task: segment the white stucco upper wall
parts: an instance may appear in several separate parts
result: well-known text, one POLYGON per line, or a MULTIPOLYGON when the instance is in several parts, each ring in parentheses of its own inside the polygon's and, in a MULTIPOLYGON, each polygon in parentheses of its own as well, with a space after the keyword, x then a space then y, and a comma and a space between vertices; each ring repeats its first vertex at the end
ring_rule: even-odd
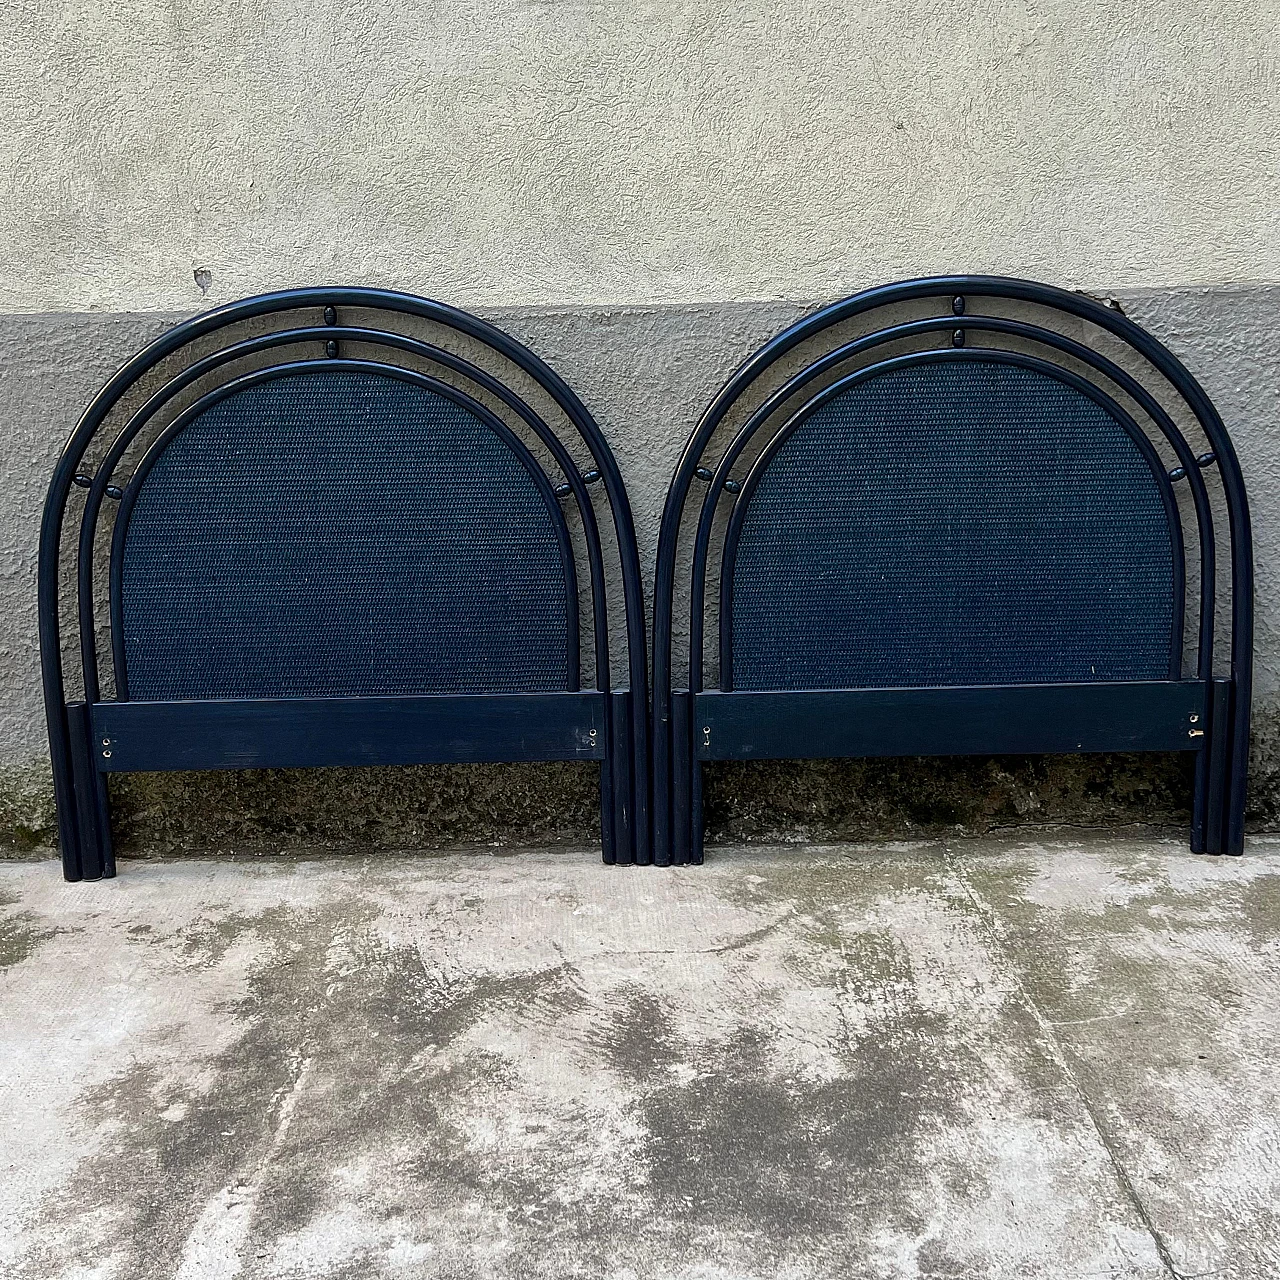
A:
POLYGON ((202 302, 192 270, 209 270, 207 304, 287 285, 345 281, 405 288, 471 305, 827 297, 882 280, 945 271, 999 271, 1089 288, 1280 281, 1280 7, 1275 0, 1046 0, 698 1, 542 0, 0 0, 5 188, 0 198, 0 308, 10 311, 184 309, 202 302))

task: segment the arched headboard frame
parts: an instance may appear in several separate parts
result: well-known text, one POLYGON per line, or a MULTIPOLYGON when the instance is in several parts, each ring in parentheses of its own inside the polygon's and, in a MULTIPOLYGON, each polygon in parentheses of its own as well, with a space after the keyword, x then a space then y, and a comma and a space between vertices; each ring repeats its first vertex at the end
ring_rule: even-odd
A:
MULTIPOLYGON (((614 457, 591 414, 558 374, 533 352, 487 321, 452 306, 402 293, 367 288, 306 288, 263 295, 212 310, 167 331, 123 365, 94 398, 68 440, 51 479, 40 533, 38 599, 42 670, 64 869, 71 880, 113 874, 102 772, 83 777, 94 708, 101 698, 95 555, 106 504, 117 501, 123 510, 112 561, 113 664, 118 670, 117 703, 128 691, 120 641, 118 580, 128 515, 153 465, 184 427, 220 401, 270 379, 341 375, 409 384, 494 432, 517 459, 542 497, 564 553, 566 594, 573 597, 564 628, 574 655, 577 649, 576 579, 561 502, 569 498, 577 512, 587 572, 599 717, 586 756, 604 761, 605 855, 609 861, 648 861, 647 682, 642 590, 632 512, 614 457), (73 560, 83 701, 68 702, 64 666, 63 563, 73 560), (629 690, 611 693, 611 647, 605 565, 607 555, 618 561, 629 690), (612 526, 610 542, 603 541, 589 487, 600 481, 612 526), (86 490, 77 533, 68 541, 68 505, 77 487, 86 490), (132 480, 122 486, 116 476, 149 444, 132 480), (485 351, 498 374, 466 357, 485 351), (449 347, 438 345, 440 333, 456 335, 449 347), (536 391, 541 411, 518 386, 536 391), (449 348, 462 343, 468 356, 449 348), (368 355, 348 358, 351 348, 368 355)), ((563 688, 577 690, 578 661, 571 656, 563 688)), ((476 758, 578 758, 576 753, 541 756, 482 755, 476 758)))
MULTIPOLYGON (((1192 845, 1238 852, 1242 844, 1252 658, 1252 552, 1248 505, 1236 453, 1216 408, 1185 366, 1159 341, 1113 307, 1076 293, 1028 281, 997 277, 955 276, 916 280, 868 290, 815 312, 773 338, 736 370, 705 411, 686 444, 669 489, 661 523, 654 596, 654 833, 658 862, 700 859, 700 755, 707 726, 690 721, 703 690, 709 573, 721 558, 720 690, 731 653, 733 559, 752 491, 788 433, 849 384, 908 360, 1022 361, 1079 388, 1140 437, 1155 484, 1172 494, 1185 480, 1196 544, 1199 593, 1194 613, 1195 679, 1214 686, 1217 750, 1199 752, 1192 845), (1221 503, 1229 519, 1229 677, 1215 679, 1218 569, 1212 509, 1221 503), (677 582, 689 564, 688 666, 676 657, 677 582), (1188 424, 1203 438, 1199 446, 1187 437, 1188 424), (1205 481, 1216 470, 1215 494, 1205 481), (696 503, 689 494, 706 485, 696 503)), ((1182 531, 1175 503, 1170 516, 1177 534, 1174 641, 1170 677, 1181 663, 1182 531)))

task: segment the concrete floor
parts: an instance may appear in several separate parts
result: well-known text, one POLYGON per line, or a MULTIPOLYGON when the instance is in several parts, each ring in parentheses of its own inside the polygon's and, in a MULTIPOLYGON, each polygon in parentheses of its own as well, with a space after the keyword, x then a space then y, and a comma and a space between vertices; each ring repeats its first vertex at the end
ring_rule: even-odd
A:
POLYGON ((728 1280, 877 1277, 1276 1277, 1280 1267, 1280 840, 1256 840, 1242 860, 1195 858, 1172 840, 1055 840, 716 851, 703 869, 604 869, 587 853, 127 863, 115 883, 64 885, 52 863, 0 865, 0 1275, 17 1278, 452 1277, 728 1280))

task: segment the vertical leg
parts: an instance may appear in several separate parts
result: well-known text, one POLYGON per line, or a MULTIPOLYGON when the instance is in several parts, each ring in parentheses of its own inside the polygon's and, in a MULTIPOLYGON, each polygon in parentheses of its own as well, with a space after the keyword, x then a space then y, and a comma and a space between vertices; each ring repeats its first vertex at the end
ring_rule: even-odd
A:
POLYGON ((628 828, 633 862, 639 865, 649 865, 653 862, 651 825, 652 791, 652 775, 650 761, 652 730, 649 704, 645 692, 628 690, 626 715, 631 737, 620 745, 621 756, 626 760, 630 785, 628 796, 628 828))
MULTIPOLYGON (((82 866, 73 756, 69 731, 66 735, 68 747, 64 753, 54 753, 51 760, 55 798, 58 836, 64 879, 75 883, 85 878, 82 866)), ((68 718, 63 709, 64 725, 68 718)))
POLYGON ((629 690, 613 691, 610 695, 612 705, 611 728, 612 738, 607 749, 613 780, 613 817, 614 863, 631 864, 639 860, 635 846, 634 813, 634 777, 632 765, 632 696, 629 690))
POLYGON ((89 707, 83 703, 74 703, 67 707, 70 749, 75 800, 81 878, 92 880, 114 877, 115 871, 105 779, 97 768, 97 758, 92 740, 89 707))
POLYGON ((703 762, 694 758, 691 762, 689 820, 690 838, 689 859, 690 863, 700 865, 704 862, 703 780, 703 762))
POLYGON ((609 693, 605 697, 603 736, 604 753, 600 763, 600 804, 602 860, 607 866, 617 862, 617 838, 615 826, 615 793, 616 789, 613 720, 613 700, 609 693))
POLYGON ((654 865, 671 866, 673 858, 671 799, 671 719, 660 719, 656 712, 658 704, 658 692, 655 688, 654 695, 655 714, 653 719, 651 740, 652 760, 652 788, 653 800, 651 814, 654 865))
POLYGON ((691 720, 693 696, 689 691, 679 691, 672 694, 671 803, 672 864, 684 865, 693 860, 692 851, 693 828, 692 817, 692 793, 694 766, 692 755, 692 735, 691 720))
POLYGON ((686 822, 689 834, 689 849, 688 860, 691 864, 700 865, 704 862, 703 778, 703 762, 697 756, 697 744, 703 741, 703 728, 695 719, 696 704, 695 695, 689 694, 689 723, 686 737, 688 757, 688 808, 686 822))
POLYGON ((603 864, 612 865, 617 862, 617 852, 614 826, 615 816, 612 753, 607 753, 600 763, 600 835, 603 864))
POLYGON ((116 874, 113 840, 111 830, 109 800, 106 775, 100 771, 95 771, 95 783, 98 824, 97 831, 103 878, 114 878, 116 874))
POLYGON ((1205 736, 1195 757, 1192 814, 1190 834, 1190 846, 1193 853, 1202 854, 1206 853, 1208 792, 1212 739, 1211 734, 1212 712, 1212 684, 1207 699, 1204 729, 1205 736))
POLYGON ((1247 780, 1249 756, 1250 706, 1238 699, 1235 681, 1227 683, 1223 756, 1227 760, 1226 769, 1227 776, 1222 790, 1224 795, 1223 834, 1223 853, 1240 856, 1244 850, 1244 829, 1247 793, 1247 780))
POLYGON ((1204 830, 1204 852, 1217 855, 1225 852, 1227 836, 1226 828, 1229 781, 1231 682, 1225 679, 1211 681, 1205 744, 1197 769, 1197 782, 1202 769, 1205 775, 1204 830))
POLYGON ((1196 753, 1194 774, 1192 819, 1190 833, 1190 845, 1192 853, 1199 854, 1207 853, 1206 840, 1207 796, 1209 765, 1209 748, 1206 746, 1196 753))

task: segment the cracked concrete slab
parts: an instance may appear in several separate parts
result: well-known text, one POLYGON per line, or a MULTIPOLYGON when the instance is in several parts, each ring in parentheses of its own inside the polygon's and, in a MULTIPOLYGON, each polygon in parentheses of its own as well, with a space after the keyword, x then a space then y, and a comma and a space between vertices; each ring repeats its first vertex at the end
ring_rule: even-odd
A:
POLYGON ((64 885, 53 862, 0 865, 0 1126, 0 1272, 20 1280, 156 1277, 609 1277, 613 1280, 814 1280, 838 1277, 1266 1277, 1279 1271, 1280 841, 1256 841, 1244 859, 1196 859, 1174 841, 1064 837, 1055 839, 716 850, 705 868, 606 869, 588 852, 131 863, 114 883, 64 885))

